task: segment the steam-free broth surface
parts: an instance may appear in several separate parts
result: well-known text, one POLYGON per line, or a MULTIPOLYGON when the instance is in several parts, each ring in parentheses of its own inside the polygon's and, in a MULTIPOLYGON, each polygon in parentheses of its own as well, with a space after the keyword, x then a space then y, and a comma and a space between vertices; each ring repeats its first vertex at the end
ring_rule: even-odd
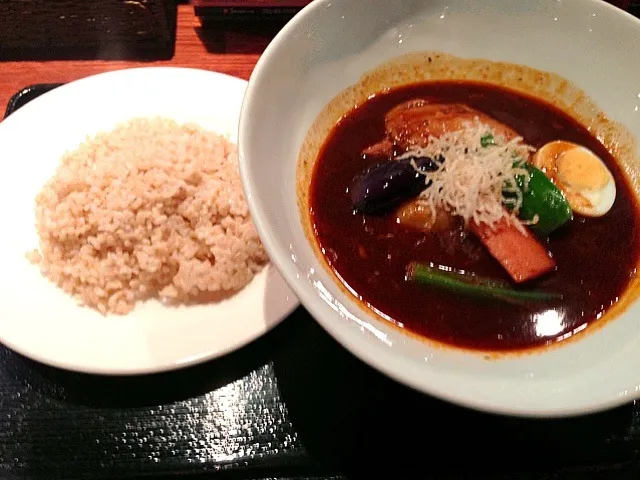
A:
POLYGON ((597 319, 620 298, 635 272, 639 254, 638 213, 635 198, 620 169, 605 148, 581 125, 554 107, 539 100, 493 86, 466 82, 440 82, 405 87, 378 95, 346 116, 337 124, 320 152, 312 178, 310 196, 311 219, 317 239, 327 262, 344 284, 366 304, 391 321, 421 336, 467 348, 490 350, 524 349, 566 337, 581 330, 597 319), (367 216, 353 211, 347 190, 354 177, 380 160, 360 154, 366 148, 384 137, 384 116, 393 107, 414 97, 442 103, 459 102, 488 114, 517 131, 529 145, 538 148, 553 140, 568 140, 587 147, 603 159, 615 178, 617 189, 616 201, 609 213, 601 218, 577 217, 554 232, 546 244, 557 264, 556 270, 532 283, 533 287, 563 294, 563 299, 540 303, 513 304, 468 297, 404 280, 409 262, 435 263, 493 278, 508 281, 508 275, 474 237, 461 230, 435 235, 397 226, 393 215, 367 216))

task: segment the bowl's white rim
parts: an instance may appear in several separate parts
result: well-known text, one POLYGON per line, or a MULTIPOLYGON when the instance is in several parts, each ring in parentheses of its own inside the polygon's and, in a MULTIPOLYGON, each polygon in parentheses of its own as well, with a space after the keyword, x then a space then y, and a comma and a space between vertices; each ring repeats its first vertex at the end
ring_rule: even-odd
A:
MULTIPOLYGON (((411 388, 448 402, 472 409, 495 414, 517 417, 536 418, 559 418, 586 415, 625 405, 634 400, 640 399, 640 391, 636 390, 627 396, 621 397, 613 394, 608 401, 592 401, 576 406, 551 407, 547 405, 535 407, 522 407, 481 400, 475 400, 469 395, 456 394, 426 382, 421 382, 401 368, 393 368, 392 355, 380 344, 368 341, 361 337, 342 333, 347 330, 341 323, 325 318, 324 306, 310 289, 300 288, 300 282, 288 264, 283 259, 287 257, 285 252, 281 253, 268 225, 263 222, 265 211, 263 205, 249 193, 255 191, 255 182, 246 162, 247 148, 243 141, 252 103, 257 95, 256 88, 259 79, 263 77, 271 56, 277 54, 287 43, 289 34, 309 17, 327 5, 332 0, 316 0, 304 8, 279 31, 260 57, 251 75, 241 108, 238 139, 241 178, 248 200, 248 206, 256 228, 271 259, 302 304, 311 314, 317 323, 341 345, 365 363, 391 378, 411 388)), ((579 0, 585 5, 596 5, 600 8, 607 8, 619 15, 630 17, 640 29, 640 19, 621 9, 602 0, 579 0)))

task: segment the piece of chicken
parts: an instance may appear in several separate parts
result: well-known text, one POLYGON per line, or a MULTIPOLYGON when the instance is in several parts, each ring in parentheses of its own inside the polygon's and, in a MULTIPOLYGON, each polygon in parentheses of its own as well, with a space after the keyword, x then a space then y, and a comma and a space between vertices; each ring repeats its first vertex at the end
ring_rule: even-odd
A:
POLYGON ((392 158, 395 145, 404 150, 414 147, 425 147, 430 137, 439 137, 444 133, 462 129, 466 122, 472 122, 476 117, 483 123, 489 125, 496 133, 504 136, 507 141, 519 135, 514 130, 484 113, 460 103, 430 103, 422 99, 415 99, 403 103, 391 109, 385 116, 385 124, 386 136, 381 141, 366 148, 361 154, 376 158, 392 158))
POLYGON ((396 106, 385 115, 385 126, 388 140, 404 149, 412 147, 425 147, 430 137, 439 137, 446 132, 461 130, 466 122, 473 122, 476 117, 482 122, 490 126, 498 135, 502 135, 508 140, 519 135, 514 130, 484 113, 474 109, 464 104, 456 103, 447 104, 437 103, 430 103, 421 99, 415 99, 396 106))
POLYGON ((393 157, 394 144, 389 138, 385 137, 383 140, 369 147, 362 151, 362 155, 369 157, 378 158, 383 158, 388 159, 393 157))

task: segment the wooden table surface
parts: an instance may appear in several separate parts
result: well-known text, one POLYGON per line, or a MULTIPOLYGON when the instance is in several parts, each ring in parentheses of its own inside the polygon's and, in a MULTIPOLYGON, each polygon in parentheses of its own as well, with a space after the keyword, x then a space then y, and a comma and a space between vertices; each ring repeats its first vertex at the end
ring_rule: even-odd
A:
POLYGON ((201 28, 199 19, 194 15, 193 8, 188 5, 178 5, 178 23, 176 35, 176 50, 173 59, 169 61, 145 62, 123 61, 50 61, 0 62, 0 113, 4 111, 8 101, 12 95, 25 86, 36 83, 50 83, 67 82, 98 73, 132 67, 149 65, 160 66, 166 65, 190 67, 217 71, 248 79, 260 55, 278 30, 277 26, 242 27, 222 26, 215 30, 201 28))

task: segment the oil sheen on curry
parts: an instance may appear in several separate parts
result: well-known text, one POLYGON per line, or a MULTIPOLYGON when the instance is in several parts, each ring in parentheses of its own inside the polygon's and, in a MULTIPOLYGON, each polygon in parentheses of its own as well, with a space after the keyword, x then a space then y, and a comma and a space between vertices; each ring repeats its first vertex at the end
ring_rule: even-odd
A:
POLYGON ((489 84, 447 81, 411 85, 376 95, 343 117, 335 126, 321 150, 313 172, 309 196, 311 219, 320 250, 340 281, 375 313, 420 336, 464 348, 498 351, 525 349, 567 338, 598 319, 619 300, 635 273, 639 252, 638 212, 634 195, 618 165, 603 145, 575 120, 546 102, 489 84))

